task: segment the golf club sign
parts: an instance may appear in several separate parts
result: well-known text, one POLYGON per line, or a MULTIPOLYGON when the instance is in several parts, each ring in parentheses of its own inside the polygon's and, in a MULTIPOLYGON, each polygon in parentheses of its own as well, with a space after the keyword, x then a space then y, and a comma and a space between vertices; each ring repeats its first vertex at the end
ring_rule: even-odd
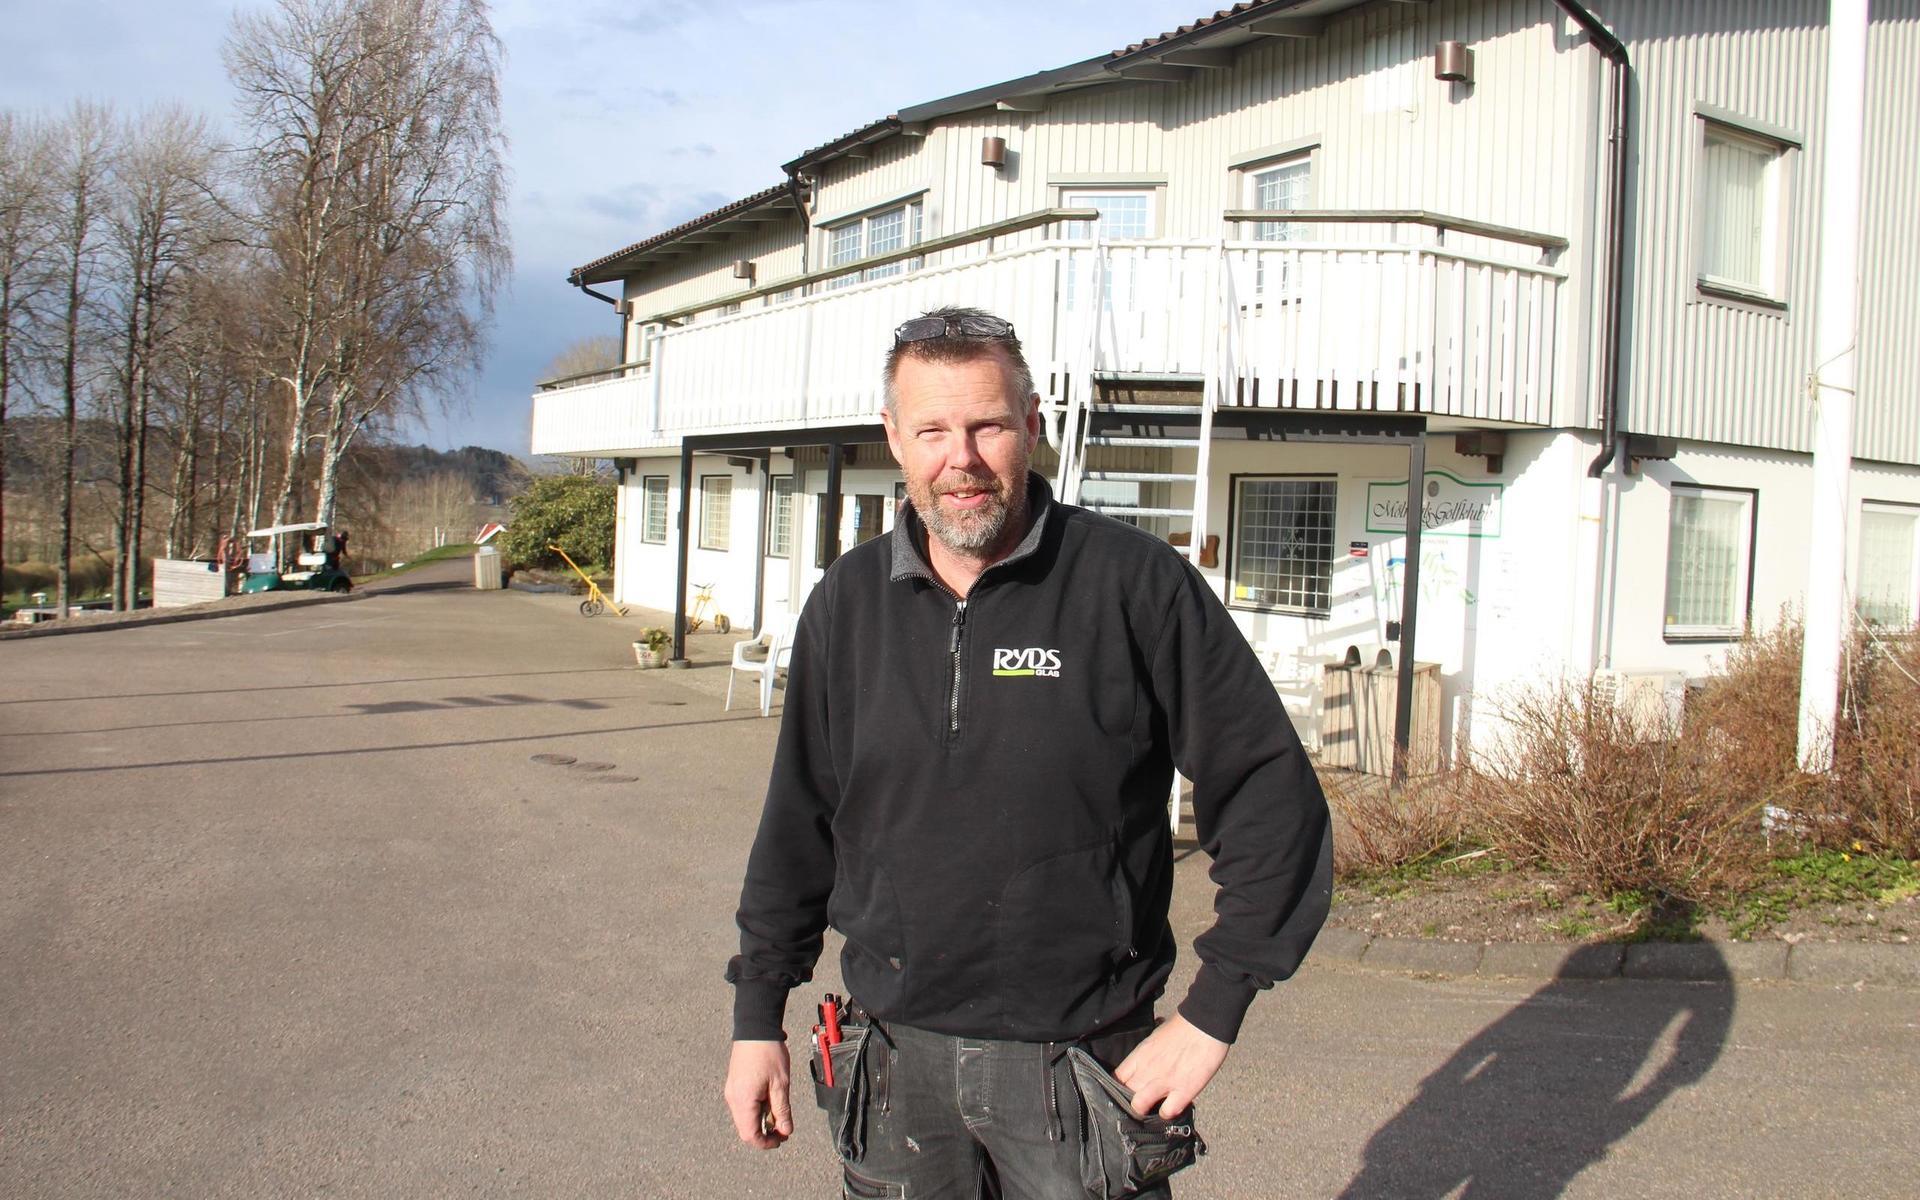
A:
MULTIPOLYGON (((1504 484, 1467 482, 1443 470, 1425 472, 1422 501, 1422 530, 1427 535, 1477 538, 1497 538, 1501 536, 1504 484)), ((1368 483, 1366 532, 1381 534, 1397 534, 1405 532, 1408 500, 1406 480, 1368 483)))

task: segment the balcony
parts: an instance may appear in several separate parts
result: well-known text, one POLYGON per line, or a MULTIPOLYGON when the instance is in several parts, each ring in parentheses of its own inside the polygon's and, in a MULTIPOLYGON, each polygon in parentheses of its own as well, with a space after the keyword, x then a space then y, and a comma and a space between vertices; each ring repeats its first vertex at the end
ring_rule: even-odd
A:
POLYGON ((1289 212, 1283 227, 1268 213, 1227 213, 1230 225, 1274 240, 1099 242, 1058 237, 1065 223, 1091 214, 1055 210, 999 225, 987 236, 954 235, 890 257, 920 259, 919 269, 858 283, 868 263, 748 292, 746 310, 717 318, 708 311, 657 338, 648 363, 628 365, 617 378, 544 389, 533 396, 533 453, 606 456, 675 445, 683 435, 792 429, 878 420, 881 367, 894 325, 940 304, 974 304, 1006 316, 1019 330, 1044 400, 1060 402, 1075 377, 1120 376, 1222 379, 1220 407, 1420 414, 1551 425, 1562 337, 1558 306, 1565 273, 1550 265, 1517 261, 1516 248, 1552 256, 1566 245, 1561 239, 1417 213, 1289 212), (1409 229, 1426 238, 1420 244, 1398 241, 1409 229), (1305 229, 1331 236, 1306 241, 1305 229))

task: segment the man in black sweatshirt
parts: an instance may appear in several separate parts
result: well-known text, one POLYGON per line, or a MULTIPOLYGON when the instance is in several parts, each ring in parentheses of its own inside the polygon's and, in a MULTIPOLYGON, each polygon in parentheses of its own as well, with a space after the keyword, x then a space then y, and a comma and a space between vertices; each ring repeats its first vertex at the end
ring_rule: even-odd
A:
MULTIPOLYGON (((1012 326, 978 309, 944 308, 900 325, 886 364, 886 433, 909 494, 893 533, 841 556, 809 599, 798 625, 775 764, 738 911, 742 951, 727 968, 737 993, 726 1099, 741 1139, 771 1149, 791 1134, 790 1065, 782 1031, 787 992, 810 979, 829 923, 842 933, 850 1042, 812 1071, 853 1195, 976 1196, 984 1179, 1008 1196, 1084 1197, 1089 1080, 1068 1070, 1070 1056, 1109 1068, 1138 1115, 1179 1121, 1222 1065, 1254 994, 1297 969, 1330 905, 1331 846, 1325 798, 1270 681, 1207 582, 1173 549, 1137 528, 1058 502, 1028 464, 1039 434, 1038 398, 1012 326), (1174 866, 1166 805, 1175 766, 1192 782, 1196 836, 1213 861, 1217 921, 1194 942, 1201 968, 1173 1015, 1154 1023, 1176 954, 1168 916, 1174 866)), ((1136 1195, 1166 1195, 1158 1181, 1136 1195)))

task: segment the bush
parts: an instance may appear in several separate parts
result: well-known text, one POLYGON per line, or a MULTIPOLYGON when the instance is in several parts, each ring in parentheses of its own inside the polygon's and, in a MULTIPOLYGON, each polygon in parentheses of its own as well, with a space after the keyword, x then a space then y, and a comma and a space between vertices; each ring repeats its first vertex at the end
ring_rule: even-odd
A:
POLYGON ((9 595, 31 593, 35 591, 51 592, 57 585, 57 568, 51 564, 30 560, 8 564, 0 569, 0 590, 9 595))
POLYGON ((569 475, 540 478, 512 502, 508 531, 501 536, 502 551, 512 567, 563 567, 561 558, 546 548, 550 543, 560 545, 581 567, 612 562, 615 529, 616 495, 614 484, 591 477, 569 475))
POLYGON ((1717 773, 1716 786, 1724 794, 1746 797, 1760 804, 1797 808, 1816 783, 1798 771, 1798 712, 1802 649, 1802 625, 1791 612, 1784 612, 1772 631, 1743 638, 1728 654, 1721 672, 1689 697, 1685 714, 1685 737, 1713 748, 1717 773))
POLYGON ((1588 685, 1562 683, 1517 691, 1503 709, 1509 728, 1505 745, 1470 774, 1468 783, 1481 833, 1510 858, 1559 873, 1572 888, 1601 896, 1636 893, 1664 902, 1699 902, 1742 886, 1764 855, 1757 831, 1763 801, 1747 790, 1745 770, 1728 770, 1728 760, 1745 751, 1717 743, 1703 725, 1698 733, 1682 731, 1667 715, 1630 707, 1588 685))
POLYGON ((1384 872, 1422 862, 1460 844, 1465 836, 1462 799, 1456 778, 1440 775, 1415 781, 1397 795, 1389 793, 1385 779, 1343 771, 1322 771, 1321 780, 1335 818, 1335 872, 1341 876, 1384 872))
POLYGON ((1821 797, 1820 814, 1827 819, 1813 822, 1818 842, 1836 848, 1841 841, 1909 859, 1920 858, 1920 709, 1920 634, 1909 632, 1889 635, 1879 633, 1857 639, 1835 742, 1835 777, 1821 797))

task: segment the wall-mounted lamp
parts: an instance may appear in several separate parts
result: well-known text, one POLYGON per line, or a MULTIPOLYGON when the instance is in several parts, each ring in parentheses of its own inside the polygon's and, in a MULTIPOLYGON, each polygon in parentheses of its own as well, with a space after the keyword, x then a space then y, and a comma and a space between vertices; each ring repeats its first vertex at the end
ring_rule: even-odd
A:
POLYGON ((756 276, 756 264, 749 260, 736 260, 732 265, 732 276, 737 279, 744 280, 751 286, 756 276))
POLYGON ((1471 48, 1461 41, 1448 40, 1437 43, 1433 53, 1435 78, 1443 81, 1472 84, 1473 80, 1473 56, 1471 48))
POLYGON ((982 139, 981 148, 981 163, 1000 171, 1005 167, 1007 159, 1007 147, 1005 138, 997 136, 987 136, 982 139))

